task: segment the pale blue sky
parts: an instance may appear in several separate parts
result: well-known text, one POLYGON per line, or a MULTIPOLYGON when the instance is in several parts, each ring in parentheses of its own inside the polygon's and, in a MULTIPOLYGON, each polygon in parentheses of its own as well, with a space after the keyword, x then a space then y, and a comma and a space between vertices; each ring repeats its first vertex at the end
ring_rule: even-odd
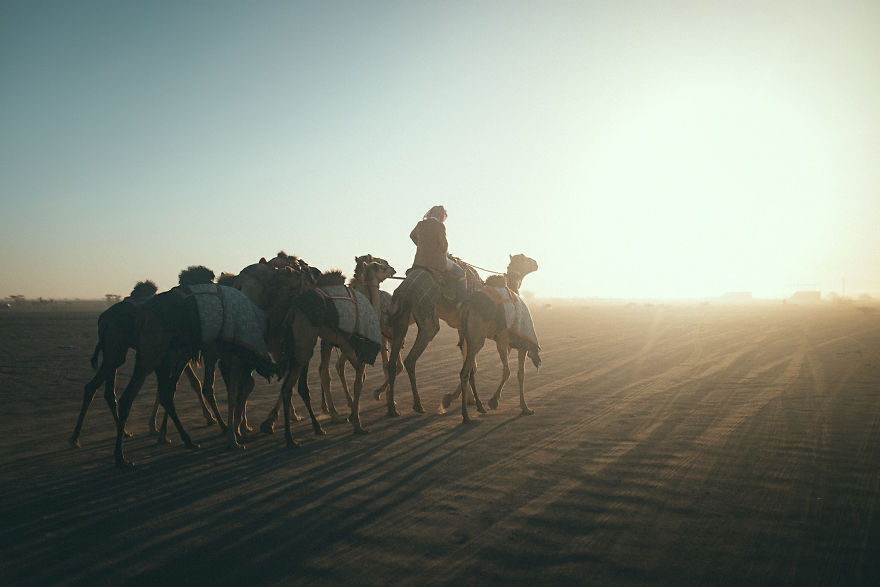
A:
POLYGON ((838 291, 845 276, 848 294, 880 289, 880 2, 499 2, 6 1, 0 5, 0 295, 88 298, 129 291, 136 279, 153 278, 163 290, 174 285, 179 270, 194 263, 233 272, 282 248, 321 268, 339 267, 350 275, 354 256, 368 252, 386 258, 402 272, 414 256, 408 232, 430 205, 445 203, 451 252, 480 266, 504 269, 508 253, 526 253, 541 266, 522 286, 542 297, 702 297, 735 290, 782 296, 808 285, 838 291))

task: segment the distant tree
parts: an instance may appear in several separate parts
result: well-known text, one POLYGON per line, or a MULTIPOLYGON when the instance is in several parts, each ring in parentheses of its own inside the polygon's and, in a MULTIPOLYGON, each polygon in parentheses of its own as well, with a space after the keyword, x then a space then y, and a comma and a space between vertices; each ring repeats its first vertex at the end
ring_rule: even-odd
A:
POLYGON ((14 304, 19 304, 25 301, 25 296, 21 295, 11 295, 10 298, 14 304))
POLYGON ((114 304, 119 302, 122 298, 120 295, 116 294, 105 294, 105 298, 107 303, 110 304, 114 304))

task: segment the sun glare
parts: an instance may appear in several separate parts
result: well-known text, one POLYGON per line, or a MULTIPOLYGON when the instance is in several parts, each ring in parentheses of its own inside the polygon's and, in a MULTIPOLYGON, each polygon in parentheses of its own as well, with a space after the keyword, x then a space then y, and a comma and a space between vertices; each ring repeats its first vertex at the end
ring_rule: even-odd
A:
POLYGON ((790 268, 812 253, 803 236, 820 231, 827 220, 832 196, 823 134, 815 119, 801 114, 797 105, 782 93, 771 97, 741 83, 733 94, 729 84, 722 89, 690 84, 661 88, 628 109, 601 157, 599 190, 617 221, 605 227, 607 241, 616 243, 615 250, 626 269, 627 290, 649 297, 702 297, 734 290, 756 291, 768 295, 785 295, 782 257, 790 268))

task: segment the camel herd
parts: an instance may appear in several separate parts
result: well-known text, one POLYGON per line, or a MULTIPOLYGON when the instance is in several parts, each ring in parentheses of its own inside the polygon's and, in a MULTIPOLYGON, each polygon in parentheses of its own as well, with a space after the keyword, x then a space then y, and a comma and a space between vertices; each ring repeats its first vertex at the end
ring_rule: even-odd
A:
POLYGON ((130 407, 149 373, 156 376, 158 389, 149 426, 166 443, 167 419, 171 419, 186 447, 198 448, 183 427, 175 409, 174 396, 179 377, 185 373, 201 404, 206 423, 217 423, 231 448, 242 448, 254 429, 247 421, 247 400, 254 387, 253 373, 282 381, 278 400, 259 429, 270 434, 283 411, 287 447, 299 446, 291 434, 291 420, 298 419, 291 401, 294 386, 303 401, 316 435, 325 434, 311 405, 307 374, 310 361, 320 339, 321 408, 335 421, 347 420, 337 410, 330 393, 330 366, 333 347, 340 350, 336 368, 350 411, 347 419, 356 435, 366 433, 358 412, 367 368, 381 354, 385 378, 373 395, 377 401, 385 393, 388 416, 400 416, 395 399, 396 375, 405 367, 413 395, 413 411, 424 413, 416 380, 416 362, 440 329, 440 319, 458 331, 463 363, 457 390, 443 396, 443 410, 460 395, 463 422, 469 422, 468 397, 472 397, 478 412, 486 413, 475 385, 476 356, 487 338, 494 338, 502 363, 502 378, 488 406, 497 409, 503 388, 510 375, 510 349, 517 348, 521 414, 532 414, 524 396, 524 366, 527 355, 538 368, 540 348, 533 334, 526 334, 510 321, 511 311, 532 321, 518 294, 524 276, 538 269, 535 261, 524 255, 512 255, 505 274, 493 275, 483 282, 473 267, 457 259, 467 275, 469 297, 459 306, 445 296, 437 275, 415 266, 392 294, 379 290, 380 284, 397 273, 384 259, 367 255, 356 257, 354 275, 347 285, 340 271, 321 272, 295 257, 281 253, 271 262, 254 263, 236 275, 225 273, 215 280, 213 271, 198 265, 180 272, 179 285, 160 294, 150 281, 138 283, 130 296, 102 313, 98 321, 98 340, 91 361, 96 374, 84 387, 81 409, 70 442, 79 448, 81 429, 91 401, 100 385, 117 427, 115 458, 117 466, 131 465, 123 450, 130 407), (115 389, 116 374, 130 348, 136 349, 132 376, 117 400, 115 389), (226 419, 221 415, 214 393, 215 366, 219 366, 227 391, 226 419), (417 336, 404 360, 400 356, 410 324, 417 325, 417 336), (347 362, 355 368, 351 392, 344 376, 347 362), (156 427, 159 404, 166 414, 160 429, 156 427), (200 382, 194 371, 200 361, 205 368, 200 382))

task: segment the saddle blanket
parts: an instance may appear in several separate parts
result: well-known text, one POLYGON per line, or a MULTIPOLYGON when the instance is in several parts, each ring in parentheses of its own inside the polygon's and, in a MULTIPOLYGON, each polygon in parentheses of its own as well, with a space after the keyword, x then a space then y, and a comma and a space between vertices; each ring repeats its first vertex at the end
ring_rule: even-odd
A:
POLYGON ((438 299, 441 294, 440 287, 431 270, 417 266, 408 270, 405 279, 393 292, 393 299, 411 299, 411 310, 413 315, 423 317, 432 317, 436 315, 436 306, 438 299))
POLYGON ((296 299, 296 305, 306 316, 313 325, 329 327, 348 335, 348 341, 361 361, 373 365, 382 343, 382 335, 378 316, 366 296, 344 285, 337 286, 322 286, 302 293, 296 299))
POLYGON ((349 334, 355 334, 381 345, 382 337, 379 318, 367 297, 360 292, 344 285, 337 286, 323 286, 316 289, 325 299, 333 303, 338 319, 337 329, 349 334))
POLYGON ((532 343, 539 349, 541 348, 537 341, 537 337, 532 320, 527 306, 519 296, 506 287, 490 287, 486 286, 480 291, 487 295, 490 299, 502 308, 504 317, 504 328, 511 330, 520 337, 532 343))
POLYGON ((203 343, 221 340, 241 346, 268 362, 272 362, 265 340, 266 317, 264 312, 258 307, 244 294, 235 288, 213 284, 190 285, 189 290, 196 300, 201 326, 201 337, 203 343))

